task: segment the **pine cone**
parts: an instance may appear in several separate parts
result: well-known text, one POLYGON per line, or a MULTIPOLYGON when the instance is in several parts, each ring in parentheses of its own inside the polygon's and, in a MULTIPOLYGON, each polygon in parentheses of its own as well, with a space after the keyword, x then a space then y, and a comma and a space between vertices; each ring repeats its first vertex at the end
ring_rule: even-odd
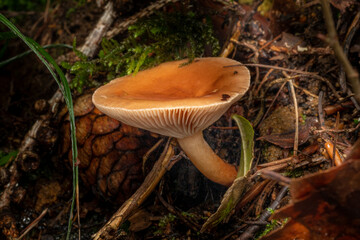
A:
MULTIPOLYGON (((120 204, 124 202, 140 185, 144 178, 142 171, 142 157, 156 141, 156 137, 148 132, 143 130, 126 125, 103 114, 95 108, 91 100, 92 94, 85 94, 78 98, 74 104, 74 112, 76 119, 76 133, 78 148, 78 157, 79 175, 86 186, 91 187, 94 192, 99 194, 107 200, 120 204)), ((70 136, 70 126, 68 114, 67 113, 61 128, 62 145, 60 151, 62 156, 69 165, 72 166, 72 156, 70 136)))

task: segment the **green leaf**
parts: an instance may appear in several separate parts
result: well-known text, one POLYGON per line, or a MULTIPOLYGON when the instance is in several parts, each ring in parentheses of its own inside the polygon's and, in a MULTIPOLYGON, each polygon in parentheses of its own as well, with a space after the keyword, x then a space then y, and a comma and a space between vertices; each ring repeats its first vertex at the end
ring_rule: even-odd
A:
POLYGON ((254 136, 254 131, 251 124, 248 120, 241 116, 236 114, 231 116, 234 119, 238 126, 240 131, 242 145, 241 143, 241 156, 239 168, 237 177, 245 176, 247 174, 251 167, 253 158, 254 136))
POLYGON ((14 150, 10 152, 4 156, 3 155, 0 159, 0 166, 3 166, 16 157, 18 153, 18 150, 14 150))
POLYGON ((247 175, 251 167, 253 158, 253 150, 254 140, 253 142, 254 135, 254 131, 250 122, 241 116, 237 115, 233 115, 232 117, 236 122, 239 128, 241 137, 241 156, 239 168, 237 177, 229 188, 224 195, 220 205, 216 212, 209 217, 202 227, 201 232, 205 231, 212 228, 222 222, 226 219, 230 217, 230 214, 234 208, 241 199, 242 195, 249 185, 247 175))
POLYGON ((224 195, 219 207, 215 213, 211 215, 203 225, 200 232, 204 232, 214 227, 222 222, 229 217, 229 215, 241 198, 249 183, 248 184, 248 179, 245 177, 239 177, 235 179, 233 183, 224 195))

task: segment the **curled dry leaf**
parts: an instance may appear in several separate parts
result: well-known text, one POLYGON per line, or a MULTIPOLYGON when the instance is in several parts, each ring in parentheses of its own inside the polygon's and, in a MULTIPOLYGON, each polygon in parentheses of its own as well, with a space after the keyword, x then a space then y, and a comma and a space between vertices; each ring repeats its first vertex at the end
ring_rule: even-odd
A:
MULTIPOLYGON (((294 146, 295 130, 292 130, 292 131, 284 133, 278 134, 274 134, 263 136, 256 139, 258 140, 264 140, 281 147, 284 148, 291 148, 294 146)), ((316 125, 317 121, 315 118, 309 118, 306 122, 306 124, 302 125, 299 126, 299 145, 306 143, 307 141, 310 137, 311 128, 316 125)))
POLYGON ((292 203, 276 212, 273 218, 277 219, 282 218, 291 218, 284 227, 273 232, 263 238, 263 240, 308 239, 315 240, 346 239, 360 239, 360 210, 359 206, 360 192, 360 140, 354 146, 349 158, 341 166, 335 167, 323 172, 314 174, 301 178, 293 180, 290 185, 290 189, 292 197, 292 203))

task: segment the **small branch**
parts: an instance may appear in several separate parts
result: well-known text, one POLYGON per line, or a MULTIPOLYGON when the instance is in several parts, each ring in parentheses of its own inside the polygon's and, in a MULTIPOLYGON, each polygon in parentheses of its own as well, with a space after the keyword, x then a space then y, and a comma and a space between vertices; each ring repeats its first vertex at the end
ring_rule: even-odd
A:
POLYGON ((296 156, 297 155, 298 147, 299 128, 299 119, 298 106, 297 102, 296 95, 293 83, 293 79, 292 79, 287 82, 289 83, 292 95, 294 104, 295 118, 295 129, 294 146, 294 156, 296 156))
MULTIPOLYGON (((253 238, 254 233, 262 226, 257 225, 253 225, 249 227, 240 235, 240 237, 235 240, 247 240, 253 238)), ((282 198, 283 198, 287 191, 288 187, 284 186, 280 191, 278 195, 271 205, 270 204, 269 208, 274 209, 276 209, 278 205, 279 205, 282 198)), ((265 210, 259 218, 258 221, 267 221, 269 217, 270 217, 272 213, 267 210, 265 210)))
POLYGON ((290 185, 291 179, 291 178, 286 177, 279 173, 265 169, 260 171, 262 176, 267 179, 275 180, 275 181, 279 182, 279 183, 287 186, 290 185))
POLYGON ((327 29, 328 35, 327 41, 330 46, 334 51, 335 56, 340 64, 342 65, 349 81, 351 85, 357 101, 360 102, 360 82, 358 73, 352 66, 344 52, 338 40, 337 34, 333 20, 330 5, 328 0, 321 0, 321 1, 325 23, 327 29))
POLYGON ((299 70, 282 67, 270 65, 263 64, 259 64, 253 63, 254 64, 249 63, 251 64, 240 64, 224 66, 224 68, 231 67, 235 67, 241 65, 253 67, 258 67, 272 69, 283 71, 290 72, 307 75, 317 75, 317 73, 312 72, 308 72, 299 70))
POLYGON ((315 134, 320 133, 326 132, 341 133, 350 133, 355 131, 359 129, 360 127, 360 123, 355 126, 357 127, 346 129, 325 129, 315 130, 314 132, 315 134))
POLYGON ((325 78, 318 75, 317 73, 313 72, 309 72, 293 69, 286 68, 282 67, 269 65, 263 64, 235 64, 237 65, 233 65, 223 66, 226 67, 235 67, 240 65, 254 67, 258 67, 272 69, 288 72, 298 73, 298 74, 310 76, 326 83, 336 97, 337 98, 340 100, 342 100, 342 98, 337 92, 335 88, 328 79, 325 78))
POLYGON ((171 205, 164 200, 162 196, 158 193, 157 196, 160 201, 168 211, 177 216, 179 219, 181 221, 195 232, 199 232, 201 228, 201 226, 195 222, 188 218, 182 215, 181 212, 171 205))
POLYGON ((114 239, 114 236, 120 225, 127 219, 134 209, 138 208, 152 192, 168 169, 168 166, 172 159, 174 152, 171 141, 170 139, 160 157, 154 165, 152 169, 145 179, 141 186, 137 190, 117 211, 111 218, 93 237, 94 240, 105 240, 114 239))
POLYGON ((85 43, 83 45, 80 49, 81 52, 90 57, 94 56, 103 37, 106 33, 113 22, 116 15, 112 1, 109 1, 105 7, 105 11, 101 17, 93 30, 86 39, 85 43))
POLYGON ((321 128, 323 129, 325 125, 324 116, 323 105, 322 101, 323 103, 324 92, 322 91, 320 91, 319 96, 318 107, 319 123, 321 128))
POLYGON ((140 19, 149 16, 155 12, 156 11, 162 8, 168 4, 177 2, 180 0, 158 0, 160 1, 156 1, 147 7, 140 11, 134 15, 120 22, 115 24, 115 25, 111 30, 106 33, 106 38, 110 39, 119 34, 127 30, 129 26, 135 23, 140 19))
POLYGON ((28 226, 21 235, 21 236, 16 239, 16 240, 20 240, 26 236, 28 232, 36 226, 45 215, 48 211, 48 208, 45 208, 39 216, 30 224, 28 226))

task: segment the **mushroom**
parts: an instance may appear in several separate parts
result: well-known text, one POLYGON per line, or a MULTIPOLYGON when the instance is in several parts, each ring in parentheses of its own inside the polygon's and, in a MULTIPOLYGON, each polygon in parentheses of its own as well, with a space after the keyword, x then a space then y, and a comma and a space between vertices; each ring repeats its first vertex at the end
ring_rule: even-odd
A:
POLYGON ((221 117, 231 105, 242 97, 249 87, 250 77, 248 69, 235 60, 219 57, 199 58, 190 63, 186 60, 167 62, 153 68, 139 72, 135 75, 130 75, 118 78, 99 88, 93 93, 93 102, 98 109, 107 115, 126 124, 164 135, 177 138, 179 144, 183 150, 199 171, 212 181, 227 186, 231 185, 237 174, 236 167, 225 162, 215 154, 203 138, 202 131, 221 117), (228 65, 236 65, 228 69, 228 65))

